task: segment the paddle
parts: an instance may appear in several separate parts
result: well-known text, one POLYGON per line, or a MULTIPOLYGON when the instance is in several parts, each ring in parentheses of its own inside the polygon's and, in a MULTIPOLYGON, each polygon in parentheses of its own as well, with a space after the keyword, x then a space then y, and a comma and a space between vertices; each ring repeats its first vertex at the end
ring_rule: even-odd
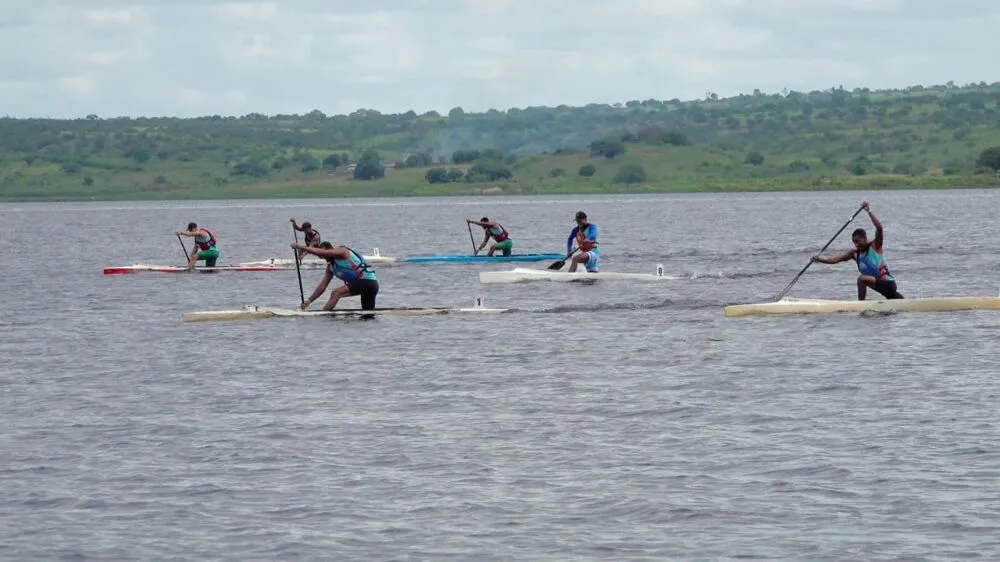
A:
MULTIPOLYGON (((304 296, 304 292, 302 283, 301 274, 299 255, 299 251, 293 248, 293 252, 295 260, 299 288, 300 290, 300 304, 304 304, 305 301, 304 296)), ((295 243, 298 244, 297 231, 293 223, 293 235, 295 243)))
POLYGON ((182 248, 182 250, 184 257, 184 263, 187 264, 189 259, 189 255, 179 233, 176 236, 182 248))
MULTIPOLYGON (((797 281, 813 263, 811 259, 806 265, 778 295, 774 300, 779 301, 784 297, 797 281)), ((823 247, 818 254, 822 254, 833 241, 839 236, 864 208, 865 207, 860 207, 852 216, 823 247)))
POLYGON ((474 250, 474 255, 478 256, 478 249, 476 246, 474 237, 471 228, 471 222, 467 220, 467 225, 469 230, 470 238, 471 243, 474 250))
POLYGON ((566 260, 567 260, 580 248, 573 248, 567 255, 566 257, 562 259, 555 262, 548 267, 549 270, 560 270, 565 264, 566 260))

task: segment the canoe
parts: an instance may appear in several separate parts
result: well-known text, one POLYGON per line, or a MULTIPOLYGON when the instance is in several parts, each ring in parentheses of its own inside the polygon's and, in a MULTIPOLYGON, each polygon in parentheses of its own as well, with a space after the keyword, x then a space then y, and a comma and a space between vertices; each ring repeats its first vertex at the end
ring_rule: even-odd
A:
POLYGON ((120 266, 106 267, 103 271, 104 275, 116 275, 142 273, 171 273, 175 274, 194 273, 248 272, 267 272, 286 271, 288 267, 259 265, 260 266, 227 265, 211 267, 198 266, 191 270, 177 266, 166 266, 146 264, 136 264, 129 266, 120 266))
POLYGON ((663 264, 658 264, 654 274, 622 272, 601 272, 589 273, 581 268, 572 273, 565 271, 543 270, 524 268, 516 268, 510 271, 501 271, 479 272, 479 282, 486 284, 515 283, 524 283, 538 281, 576 282, 588 282, 610 280, 665 281, 682 279, 683 277, 663 275, 663 264))
POLYGON ((191 312, 185 313, 182 318, 184 322, 218 321, 263 319, 277 317, 366 316, 372 315, 417 316, 468 313, 493 314, 508 312, 508 309, 489 308, 482 306, 476 306, 465 308, 377 308, 372 310, 346 309, 327 311, 303 311, 296 309, 286 309, 273 307, 249 305, 241 309, 191 312))
POLYGON ((730 317, 760 315, 798 314, 864 312, 944 312, 987 309, 992 310, 1000 310, 1000 297, 984 297, 940 297, 884 300, 832 300, 788 298, 773 302, 731 305, 724 307, 724 315, 730 317))
POLYGON ((445 254, 407 257, 403 261, 414 263, 439 262, 531 262, 549 260, 555 261, 565 258, 565 254, 551 253, 533 253, 531 254, 513 254, 509 256, 496 255, 492 256, 480 255, 445 254))

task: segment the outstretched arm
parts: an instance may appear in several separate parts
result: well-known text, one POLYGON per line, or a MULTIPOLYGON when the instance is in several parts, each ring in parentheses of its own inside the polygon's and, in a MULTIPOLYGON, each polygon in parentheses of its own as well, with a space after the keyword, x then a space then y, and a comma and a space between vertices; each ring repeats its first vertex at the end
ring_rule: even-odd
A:
POLYGON ((201 229, 197 229, 194 231, 180 231, 176 232, 177 235, 181 235, 186 236, 195 237, 201 234, 203 234, 202 233, 201 229))
POLYGON ((294 249, 304 251, 322 258, 332 258, 349 259, 350 257, 349 251, 343 247, 328 249, 316 247, 311 247, 300 244, 293 244, 290 246, 294 249))
POLYGON ((487 232, 486 230, 484 238, 482 242, 478 248, 478 250, 482 250, 487 244, 488 243, 491 236, 491 235, 488 230, 487 232))
POLYGON ((826 264, 835 264, 850 260, 854 257, 856 250, 849 250, 831 257, 825 257, 818 255, 812 257, 810 261, 826 264))
POLYGON ((302 232, 304 229, 298 225, 295 219, 294 218, 289 220, 292 224, 294 230, 302 232))
POLYGON ((304 310, 325 292, 332 278, 332 273, 327 269, 323 277, 311 295, 301 304, 300 309, 304 310))

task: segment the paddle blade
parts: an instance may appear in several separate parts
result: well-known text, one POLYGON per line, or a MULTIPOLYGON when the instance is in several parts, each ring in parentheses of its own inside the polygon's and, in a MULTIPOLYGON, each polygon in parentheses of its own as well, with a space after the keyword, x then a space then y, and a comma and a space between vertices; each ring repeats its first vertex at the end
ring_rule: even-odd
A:
POLYGON ((566 259, 562 259, 562 260, 557 261, 552 264, 547 268, 550 270, 559 270, 565 265, 566 259))

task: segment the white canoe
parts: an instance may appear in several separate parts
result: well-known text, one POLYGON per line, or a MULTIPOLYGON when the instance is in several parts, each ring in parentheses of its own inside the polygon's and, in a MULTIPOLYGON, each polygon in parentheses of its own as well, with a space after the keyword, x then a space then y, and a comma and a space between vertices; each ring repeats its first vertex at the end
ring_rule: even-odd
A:
MULTIPOLYGON (((250 266, 269 266, 290 267, 294 268, 295 264, 294 258, 278 258, 272 257, 267 259, 244 262, 237 264, 245 267, 250 266)), ((372 265, 390 265, 397 263, 397 258, 388 256, 381 256, 378 248, 374 248, 371 255, 362 255, 366 262, 372 265)), ((322 268, 326 266, 326 261, 311 255, 305 255, 300 263, 301 267, 306 268, 322 268)))
POLYGON ((332 316, 356 316, 379 315, 406 316, 419 316, 464 313, 479 313, 492 314, 508 312, 508 309, 489 308, 481 306, 476 306, 465 308, 379 308, 365 311, 358 309, 344 309, 329 311, 303 311, 296 309, 287 309, 272 307, 249 305, 241 309, 227 310, 190 312, 183 315, 183 322, 243 320, 263 319, 277 317, 309 317, 332 316))
POLYGON ((656 273, 651 274, 620 272, 599 272, 589 273, 581 268, 575 272, 521 268, 516 268, 510 271, 479 272, 479 282, 486 284, 511 283, 523 283, 537 281, 584 282, 600 280, 626 280, 655 281, 678 280, 682 277, 664 275, 662 263, 656 267, 656 273))
POLYGON ((941 312, 986 309, 1000 309, 1000 297, 937 297, 907 299, 851 301, 842 300, 798 299, 788 298, 773 302, 724 306, 724 315, 728 317, 760 315, 857 312, 941 312))

